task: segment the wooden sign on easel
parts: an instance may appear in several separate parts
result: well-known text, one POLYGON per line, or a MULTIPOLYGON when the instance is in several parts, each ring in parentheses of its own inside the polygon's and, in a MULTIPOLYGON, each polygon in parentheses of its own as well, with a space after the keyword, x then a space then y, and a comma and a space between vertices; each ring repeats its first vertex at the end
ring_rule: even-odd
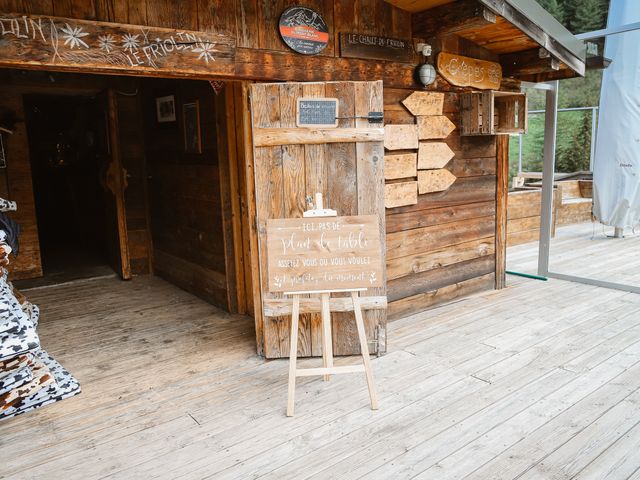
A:
POLYGON ((274 292, 369 288, 382 286, 383 274, 380 247, 378 220, 376 215, 361 216, 304 218, 267 220, 267 247, 268 251, 269 291, 274 292))
POLYGON ((316 194, 316 208, 305 212, 303 218, 275 219, 267 221, 267 243, 269 286, 270 292, 281 292, 292 297, 292 310, 289 361, 289 374, 287 416, 292 416, 294 411, 296 377, 322 375, 327 382, 332 374, 362 372, 366 375, 372 409, 378 409, 377 400, 359 294, 368 288, 383 286, 383 270, 379 234, 378 217, 374 215, 337 217, 334 210, 323 209, 322 194, 316 194), (333 354, 330 303, 330 294, 349 292, 351 297, 363 362, 363 365, 333 366, 333 354), (301 294, 319 294, 321 298, 323 368, 297 369, 297 358, 300 300, 301 294))

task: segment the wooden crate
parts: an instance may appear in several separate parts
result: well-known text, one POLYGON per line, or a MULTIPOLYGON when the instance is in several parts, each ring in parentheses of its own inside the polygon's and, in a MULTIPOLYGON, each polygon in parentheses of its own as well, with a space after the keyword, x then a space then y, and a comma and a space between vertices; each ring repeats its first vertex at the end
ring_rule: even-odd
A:
POLYGON ((524 93, 505 92, 489 90, 489 91, 461 93, 461 135, 470 136, 527 133, 527 99, 524 93))

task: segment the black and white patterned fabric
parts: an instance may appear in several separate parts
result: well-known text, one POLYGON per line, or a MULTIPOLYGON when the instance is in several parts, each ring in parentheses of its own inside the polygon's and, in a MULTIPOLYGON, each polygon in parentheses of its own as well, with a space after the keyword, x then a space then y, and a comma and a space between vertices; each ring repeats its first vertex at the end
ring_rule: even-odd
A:
POLYGON ((48 367, 54 380, 51 384, 39 390, 34 394, 24 398, 21 402, 1 412, 0 413, 0 420, 13 417, 79 394, 81 391, 81 387, 76 379, 44 350, 38 350, 35 355, 48 367))
MULTIPOLYGON (((18 227, 12 233, 5 230, 11 226, 9 219, 0 213, 0 266, 0 420, 10 418, 80 393, 80 386, 76 379, 40 347, 40 341, 36 331, 40 313, 39 308, 25 299, 20 293, 14 290, 12 285, 8 280, 8 273, 5 267, 9 264, 9 256, 14 250, 17 254, 17 243, 18 227)), ((0 198, 0 212, 15 210, 16 204, 0 198)))
POLYGON ((32 371, 29 366, 22 366, 24 367, 0 374, 0 397, 15 389, 21 387, 30 382, 34 379, 32 371))
POLYGON ((4 212, 15 211, 17 210, 17 205, 15 201, 11 201, 1 198, 0 199, 0 212, 4 212))

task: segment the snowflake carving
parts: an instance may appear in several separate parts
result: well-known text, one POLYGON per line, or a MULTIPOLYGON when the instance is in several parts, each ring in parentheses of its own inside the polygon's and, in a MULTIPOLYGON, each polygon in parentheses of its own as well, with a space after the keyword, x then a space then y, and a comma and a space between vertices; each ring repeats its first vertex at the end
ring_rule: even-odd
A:
POLYGON ((81 27, 72 27, 67 23, 61 29, 64 34, 63 37, 65 40, 64 45, 68 45, 72 49, 77 47, 79 48, 82 46, 86 48, 90 46, 81 39, 90 34, 87 32, 83 32, 81 27))
POLYGON ((109 34, 99 36, 98 43, 99 48, 104 52, 109 53, 115 49, 116 44, 116 40, 114 36, 109 34))
POLYGON ((197 59, 199 60, 203 59, 207 64, 210 60, 215 62, 214 53, 214 44, 201 42, 195 45, 200 45, 193 49, 193 52, 198 53, 197 59))
POLYGON ((133 51, 138 49, 140 45, 139 34, 134 35, 129 33, 122 36, 122 43, 125 50, 129 50, 132 54, 133 51))

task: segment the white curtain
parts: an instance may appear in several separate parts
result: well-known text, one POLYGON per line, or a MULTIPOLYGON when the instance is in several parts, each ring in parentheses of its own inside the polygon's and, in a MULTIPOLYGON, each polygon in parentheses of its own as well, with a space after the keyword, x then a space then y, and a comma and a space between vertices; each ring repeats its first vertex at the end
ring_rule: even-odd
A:
MULTIPOLYGON (((640 29, 620 34, 609 36, 606 41, 605 56, 613 60, 611 65, 604 71, 601 94, 599 121, 594 162, 594 187, 593 191, 594 215, 603 224, 622 228, 637 225, 640 221, 640 29)), ((608 21, 608 28, 640 22, 640 0, 611 0, 608 21)))

